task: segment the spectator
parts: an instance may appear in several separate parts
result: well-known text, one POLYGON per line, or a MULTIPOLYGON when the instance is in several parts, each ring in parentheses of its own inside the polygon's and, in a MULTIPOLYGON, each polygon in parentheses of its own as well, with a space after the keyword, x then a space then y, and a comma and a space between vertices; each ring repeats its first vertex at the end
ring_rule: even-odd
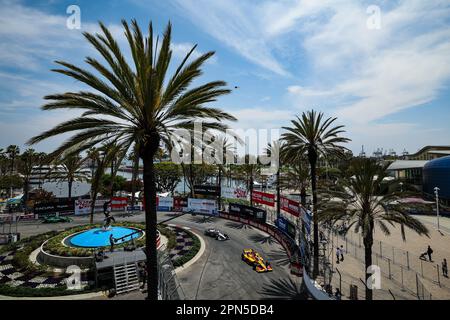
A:
POLYGON ((443 276, 448 278, 448 268, 447 261, 444 257, 442 264, 442 270, 443 276))
POLYGON ((114 252, 114 246, 115 240, 113 236, 113 234, 111 234, 109 238, 110 244, 110 252, 114 252))
POLYGON ((429 258, 430 263, 431 262, 433 261, 432 259, 432 255, 433 251, 431 247, 429 246, 431 245, 428 245, 427 254, 429 258))
POLYGON ((340 249, 338 246, 336 249, 336 260, 337 258, 336 263, 339 264, 340 262, 340 256, 341 254, 340 249))

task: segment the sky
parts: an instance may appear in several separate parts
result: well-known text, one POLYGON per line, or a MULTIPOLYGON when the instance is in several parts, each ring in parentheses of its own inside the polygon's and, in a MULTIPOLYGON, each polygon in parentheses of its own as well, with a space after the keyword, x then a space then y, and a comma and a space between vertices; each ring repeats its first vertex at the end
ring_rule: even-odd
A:
MULTIPOLYGON (((14 143, 22 148, 29 138, 79 113, 75 111, 42 111, 43 97, 49 94, 86 89, 80 83, 51 71, 55 60, 63 60, 83 67, 85 57, 97 55, 84 38, 82 32, 97 32, 99 20, 107 25, 127 53, 120 20, 136 18, 144 30, 151 20, 156 30, 161 35, 168 22, 172 22, 173 58, 171 69, 175 67, 194 44, 198 44, 195 56, 212 50, 217 53, 204 65, 204 74, 197 83, 223 79, 233 91, 212 104, 234 115, 239 120, 231 127, 243 129, 275 129, 290 125, 290 121, 305 111, 313 109, 324 112, 326 116, 338 117, 336 123, 345 125, 345 136, 353 140, 347 146, 356 154, 363 147, 369 155, 376 149, 414 152, 426 145, 450 145, 450 1, 429 0, 386 1, 244 0, 142 0, 78 1, 72 0, 22 1, 0 0, 0 149, 14 143), (73 12, 67 10, 71 4, 80 7, 80 29, 68 29, 67 22, 73 12)), ((44 141, 33 147, 40 151, 51 151, 68 137, 63 136, 44 141)))

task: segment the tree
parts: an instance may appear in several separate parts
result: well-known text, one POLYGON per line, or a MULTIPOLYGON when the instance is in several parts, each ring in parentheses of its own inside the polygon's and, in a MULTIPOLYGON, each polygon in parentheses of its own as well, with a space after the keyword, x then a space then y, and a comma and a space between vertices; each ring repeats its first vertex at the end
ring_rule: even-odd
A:
POLYGON ((158 294, 158 273, 156 244, 156 184, 154 174, 154 163, 155 155, 161 143, 170 149, 172 134, 177 129, 187 129, 192 126, 194 121, 202 121, 202 127, 222 130, 226 129, 225 120, 234 121, 235 118, 219 109, 207 106, 221 96, 230 93, 224 81, 214 81, 191 88, 193 81, 202 74, 201 66, 215 53, 210 51, 188 62, 197 46, 190 50, 171 76, 166 76, 172 58, 171 41, 171 24, 169 23, 164 33, 161 43, 154 40, 152 23, 148 28, 148 35, 144 36, 137 23, 134 19, 130 26, 126 21, 122 21, 132 58, 132 64, 128 64, 117 42, 104 24, 100 23, 101 33, 97 34, 83 33, 86 38, 105 60, 106 64, 90 57, 84 61, 101 76, 66 62, 56 61, 62 68, 53 71, 66 75, 87 85, 92 91, 68 92, 44 97, 52 101, 43 106, 43 110, 66 109, 84 109, 85 113, 79 117, 65 122, 31 139, 31 144, 65 133, 74 133, 72 137, 55 150, 52 154, 59 154, 69 150, 73 152, 81 152, 105 141, 114 141, 124 150, 129 150, 134 143, 139 145, 139 156, 143 162, 144 196, 145 200, 146 248, 148 275, 148 298, 156 301, 158 294))
MULTIPOLYGON (((18 156, 19 156, 20 152, 20 150, 18 146, 14 145, 11 145, 7 147, 6 153, 8 156, 10 163, 10 175, 13 175, 15 169, 16 161, 15 161, 18 156)), ((11 184, 10 189, 10 197, 12 197, 12 191, 13 187, 11 184)))
POLYGON ((11 145, 7 147, 6 152, 10 161, 10 174, 13 174, 15 167, 16 162, 15 161, 19 155, 20 154, 20 150, 18 146, 14 145, 11 145))
POLYGON ((115 150, 115 146, 112 146, 109 142, 105 142, 101 147, 97 148, 92 147, 88 152, 88 157, 91 161, 93 171, 91 178, 91 201, 90 220, 90 224, 93 224, 94 220, 95 204, 97 197, 101 184, 101 180, 105 173, 106 168, 110 165, 114 155, 115 150))
POLYGON ((58 181, 67 181, 68 185, 68 198, 71 199, 72 197, 72 186, 74 181, 87 181, 89 178, 89 174, 86 170, 86 162, 87 158, 83 158, 78 154, 70 154, 67 156, 63 156, 59 158, 54 161, 54 166, 47 176, 47 178, 58 181))
POLYGON ((112 177, 110 174, 105 174, 101 177, 100 182, 100 192, 103 194, 108 194, 109 191, 110 193, 111 187, 112 185, 113 189, 113 190, 117 190, 121 191, 125 190, 125 188, 126 178, 116 175, 112 177))
MULTIPOLYGON (((386 166, 379 166, 374 159, 356 159, 352 164, 349 176, 342 179, 335 189, 324 193, 328 197, 328 201, 322 203, 322 211, 320 216, 320 220, 330 222, 334 224, 338 222, 347 221, 348 225, 345 232, 354 226, 354 231, 362 234, 365 251, 365 274, 366 284, 371 275, 368 271, 368 267, 372 265, 372 256, 373 236, 376 224, 385 235, 389 236, 391 233, 389 226, 394 227, 399 224, 401 234, 404 241, 406 240, 405 233, 405 226, 421 235, 428 235, 428 230, 422 223, 406 212, 403 211, 401 207, 392 205, 392 202, 399 198, 403 193, 394 190, 398 190, 398 188, 389 188, 392 184, 397 182, 387 182, 383 179, 387 177, 386 166), (333 198, 341 199, 332 201, 333 198)), ((372 289, 366 286, 366 300, 372 300, 372 289)))
POLYGON ((22 176, 23 182, 23 190, 24 194, 23 199, 25 207, 28 199, 29 186, 31 175, 32 177, 34 167, 39 164, 40 157, 38 153, 36 153, 34 149, 27 149, 23 154, 19 156, 18 171, 22 176))
POLYGON ((181 180, 181 166, 177 164, 170 162, 161 162, 155 164, 155 179, 158 192, 168 192, 173 193, 177 185, 181 180))
POLYGON ((291 163, 299 161, 306 155, 310 166, 311 186, 312 189, 313 203, 312 211, 313 215, 313 242, 314 248, 313 252, 314 256, 313 267, 313 278, 316 278, 318 274, 319 252, 318 226, 317 203, 317 176, 316 172, 317 168, 317 161, 319 157, 336 156, 343 154, 345 148, 338 144, 349 142, 350 139, 339 136, 345 132, 342 125, 334 126, 333 125, 337 118, 327 118, 325 121, 323 113, 312 110, 304 113, 295 120, 292 120, 292 127, 282 127, 288 131, 282 134, 282 139, 285 143, 282 152, 285 159, 291 163))

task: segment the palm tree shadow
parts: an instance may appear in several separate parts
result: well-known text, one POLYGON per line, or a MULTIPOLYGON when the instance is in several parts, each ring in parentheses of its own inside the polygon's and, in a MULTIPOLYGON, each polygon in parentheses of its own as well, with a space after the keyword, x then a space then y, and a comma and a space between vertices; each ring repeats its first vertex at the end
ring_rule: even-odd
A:
POLYGON ((263 300, 307 300, 308 296, 306 292, 298 285, 291 279, 272 279, 269 283, 265 283, 259 293, 264 296, 263 300))
POLYGON ((250 235, 249 238, 252 241, 256 243, 265 244, 271 244, 275 243, 275 241, 273 237, 269 235, 270 236, 268 236, 257 234, 253 235, 250 235))
POLYGON ((290 259, 284 251, 280 250, 281 251, 273 251, 267 254, 267 259, 272 262, 274 262, 277 266, 281 266, 282 267, 290 265, 291 262, 290 259))
POLYGON ((208 223, 216 222, 217 218, 209 216, 192 216, 194 217, 190 217, 190 221, 201 224, 208 223))
POLYGON ((252 227, 250 225, 242 223, 232 222, 227 222, 225 225, 228 227, 235 229, 252 229, 252 227))

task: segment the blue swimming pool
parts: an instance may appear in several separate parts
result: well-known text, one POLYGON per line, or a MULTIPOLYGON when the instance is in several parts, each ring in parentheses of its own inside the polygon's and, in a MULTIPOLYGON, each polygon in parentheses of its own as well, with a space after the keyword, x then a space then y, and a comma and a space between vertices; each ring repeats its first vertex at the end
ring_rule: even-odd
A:
POLYGON ((103 230, 102 228, 95 228, 79 233, 68 239, 69 244, 72 246, 89 248, 93 248, 106 246, 110 246, 110 235, 112 234, 115 239, 118 239, 125 236, 129 236, 125 238, 117 241, 116 240, 115 244, 120 244, 138 238, 142 236, 142 231, 136 233, 136 229, 124 227, 113 227, 107 230, 103 230), (133 234, 130 236, 127 235, 133 234))

